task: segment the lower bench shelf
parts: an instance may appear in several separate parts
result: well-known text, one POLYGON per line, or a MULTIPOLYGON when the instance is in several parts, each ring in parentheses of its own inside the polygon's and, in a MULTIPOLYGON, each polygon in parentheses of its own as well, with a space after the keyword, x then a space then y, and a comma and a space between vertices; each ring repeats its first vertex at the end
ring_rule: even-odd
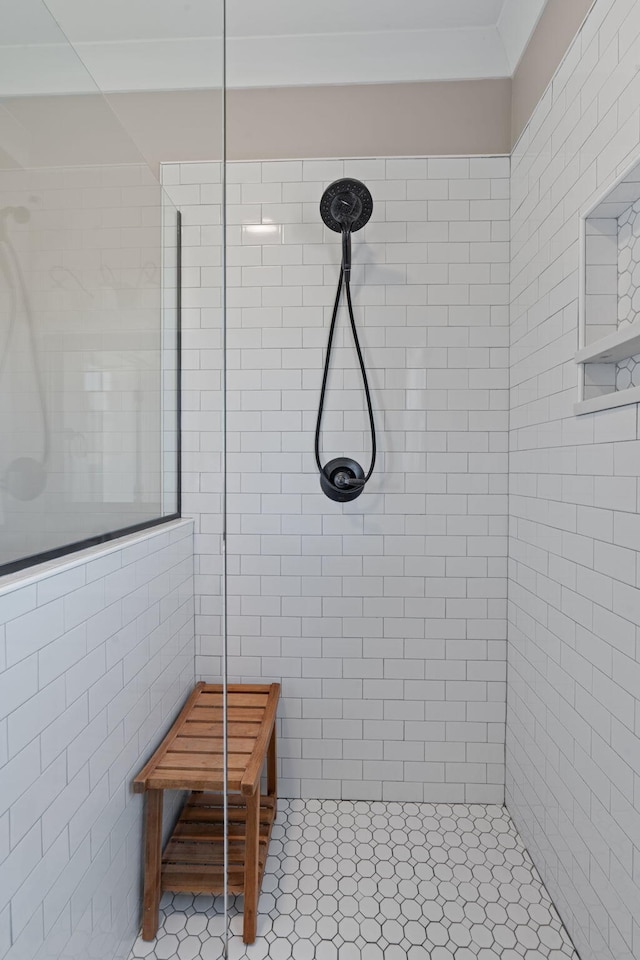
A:
MULTIPOLYGON (((187 800, 162 857, 161 886, 162 891, 220 894, 224 892, 224 819, 223 798, 219 795, 203 793, 192 793, 187 800)), ((243 894, 246 857, 246 803, 241 797, 230 795, 228 801, 228 891, 243 894)), ((276 811, 276 797, 264 796, 260 800, 258 847, 259 887, 261 886, 271 833, 276 811)))

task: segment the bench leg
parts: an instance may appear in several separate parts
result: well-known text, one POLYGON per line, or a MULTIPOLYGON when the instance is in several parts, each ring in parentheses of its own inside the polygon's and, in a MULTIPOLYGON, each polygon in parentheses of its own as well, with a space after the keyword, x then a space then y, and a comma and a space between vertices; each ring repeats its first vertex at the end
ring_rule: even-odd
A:
POLYGON ((260 788, 258 784, 255 794, 246 798, 246 830, 245 853, 244 898, 243 943, 251 943, 255 942, 257 923, 257 911, 259 887, 259 864, 258 860, 259 846, 260 806, 260 788))
POLYGON ((277 798, 277 752, 276 725, 274 724, 268 748, 267 761, 267 792, 269 797, 277 798))
POLYGON ((152 789, 147 792, 145 807, 144 876, 143 917, 142 936, 144 940, 151 940, 155 938, 158 928, 161 879, 163 800, 163 790, 152 789))

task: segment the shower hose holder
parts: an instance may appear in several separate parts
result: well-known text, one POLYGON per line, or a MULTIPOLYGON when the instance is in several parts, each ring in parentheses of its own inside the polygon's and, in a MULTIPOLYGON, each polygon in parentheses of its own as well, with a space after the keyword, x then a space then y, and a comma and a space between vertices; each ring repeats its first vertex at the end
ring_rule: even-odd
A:
POLYGON ((349 502, 356 499, 363 491, 365 483, 365 475, 362 467, 353 459, 346 457, 340 457, 332 460, 327 463, 320 474, 320 487, 327 497, 337 502, 349 502))

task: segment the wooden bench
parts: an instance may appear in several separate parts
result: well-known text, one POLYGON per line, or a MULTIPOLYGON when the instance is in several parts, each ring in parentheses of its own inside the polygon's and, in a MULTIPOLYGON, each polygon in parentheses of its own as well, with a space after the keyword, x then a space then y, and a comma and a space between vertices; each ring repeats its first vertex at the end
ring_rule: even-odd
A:
MULTIPOLYGON (((164 891, 220 894, 224 892, 224 852, 223 701, 222 686, 198 683, 166 737, 133 782, 133 791, 147 794, 145 805, 143 940, 153 940, 158 929, 160 895, 164 891), (169 842, 162 853, 163 790, 167 789, 190 790, 189 794, 169 842)), ((281 686, 275 683, 268 685, 229 684, 227 706, 227 820, 228 826, 227 891, 244 894, 243 942, 252 943, 256 937, 257 905, 277 802, 275 717, 281 686), (267 762, 267 795, 261 797, 260 781, 265 758, 267 762)))

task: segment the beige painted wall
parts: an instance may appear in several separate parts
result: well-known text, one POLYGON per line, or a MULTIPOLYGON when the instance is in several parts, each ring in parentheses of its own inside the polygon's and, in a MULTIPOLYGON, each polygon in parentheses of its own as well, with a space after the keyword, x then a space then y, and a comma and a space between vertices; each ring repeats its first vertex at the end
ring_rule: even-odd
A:
POLYGON ((502 154, 510 151, 509 113, 511 84, 509 79, 490 80, 231 90, 228 95, 228 129, 227 152, 230 160, 350 156, 412 156, 466 154, 502 154))
POLYGON ((222 128, 221 91, 213 89, 200 91, 166 91, 149 93, 93 94, 13 97, 0 100, 0 169, 56 167, 139 163, 144 159, 157 172, 158 162, 177 160, 220 160, 222 155, 222 128))
MULTIPOLYGON (((231 160, 350 156, 480 155, 509 153, 510 147, 510 79, 493 80, 229 90, 228 95, 227 156, 231 160)), ((221 91, 205 90, 95 95, 14 98, 3 101, 5 110, 23 132, 21 139, 26 148, 23 161, 29 166, 137 162, 143 157, 154 167, 161 161, 200 161, 221 159, 221 91)))

